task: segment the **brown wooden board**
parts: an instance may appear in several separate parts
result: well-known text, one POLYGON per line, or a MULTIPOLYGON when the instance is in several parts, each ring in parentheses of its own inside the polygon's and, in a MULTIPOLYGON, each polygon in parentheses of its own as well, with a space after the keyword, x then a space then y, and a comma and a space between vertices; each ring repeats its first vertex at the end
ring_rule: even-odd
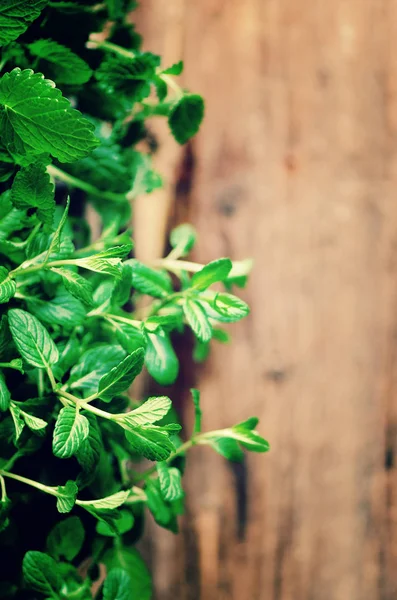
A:
POLYGON ((177 185, 173 221, 192 220, 200 235, 195 258, 204 262, 225 255, 240 259, 252 256, 256 262, 250 283, 242 295, 252 306, 252 316, 231 328, 234 340, 229 347, 214 345, 209 363, 193 371, 187 364, 177 394, 183 398, 184 422, 192 424, 187 388, 193 383, 201 389, 205 429, 220 428, 254 414, 261 417, 260 432, 272 442, 271 454, 247 457, 246 465, 233 468, 206 448, 191 451, 186 479, 187 509, 179 538, 151 527, 146 540, 159 600, 391 600, 397 599, 397 488, 395 460, 397 433, 397 151, 397 3, 393 0, 143 0, 137 14, 140 31, 146 34, 145 48, 166 54, 171 62, 183 57, 186 67, 183 84, 206 97, 206 120, 201 132, 168 175, 177 185))

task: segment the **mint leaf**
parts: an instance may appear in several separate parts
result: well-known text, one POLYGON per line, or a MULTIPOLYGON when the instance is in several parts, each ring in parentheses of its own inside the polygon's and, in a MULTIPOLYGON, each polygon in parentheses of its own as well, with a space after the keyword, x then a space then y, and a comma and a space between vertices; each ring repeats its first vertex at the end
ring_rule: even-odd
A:
POLYGON ((121 278, 122 264, 121 259, 117 257, 110 257, 112 258, 103 257, 102 254, 98 254, 87 257, 80 259, 75 259, 75 264, 85 269, 100 273, 105 273, 112 276, 116 278, 121 278))
POLYGON ((269 451, 270 447, 268 442, 264 439, 254 430, 249 429, 242 425, 233 426, 230 431, 229 429, 230 435, 225 437, 230 437, 236 440, 244 447, 251 451, 258 452, 265 452, 269 451))
POLYGON ((9 326, 15 343, 22 357, 31 365, 40 368, 48 368, 57 362, 59 357, 58 351, 53 341, 47 331, 37 318, 27 312, 20 309, 11 309, 8 313, 9 326))
POLYGON ((49 0, 2 0, 0 4, 0 47, 18 38, 39 15, 42 10, 46 5, 49 0))
POLYGON ((154 270, 135 260, 129 263, 132 267, 132 284, 135 289, 142 293, 158 298, 163 298, 168 296, 172 291, 172 283, 167 273, 154 270))
POLYGON ((103 592, 103 600, 131 600, 131 581, 130 577, 126 571, 119 568, 115 568, 110 571, 105 581, 103 592))
POLYGON ((210 305, 214 312, 208 313, 218 320, 224 322, 235 322, 240 320, 249 314, 249 308, 247 304, 239 298, 231 294, 225 293, 217 293, 210 305))
POLYGON ((211 262, 193 275, 190 284, 192 289, 200 291, 204 290, 216 282, 223 281, 227 278, 232 268, 232 262, 227 258, 221 258, 211 262))
POLYGON ((156 381, 162 385, 169 385, 175 382, 179 369, 179 363, 168 335, 162 329, 158 329, 155 333, 147 333, 147 347, 145 357, 145 364, 150 374, 156 381))
POLYGON ((185 298, 183 305, 183 310, 188 323, 197 337, 202 342, 208 342, 212 336, 212 328, 202 305, 199 301, 189 298, 185 298))
POLYGON ((101 432, 97 420, 96 416, 91 413, 87 413, 85 416, 89 423, 89 434, 86 439, 82 442, 75 455, 84 472, 95 474, 95 470, 99 463, 100 454, 103 447, 101 432))
POLYGON ((82 301, 86 305, 91 307, 93 304, 93 289, 90 281, 82 277, 75 272, 69 269, 61 267, 60 268, 52 267, 51 271, 61 276, 66 289, 77 299, 82 301))
POLYGON ((20 415, 20 410, 18 406, 13 402, 11 401, 10 405, 9 407, 14 424, 15 430, 15 439, 17 442, 24 428, 25 424, 23 420, 20 415))
POLYGON ((196 241, 197 235, 195 229, 191 225, 186 223, 187 224, 182 224, 172 230, 170 236, 170 241, 171 245, 174 249, 174 251, 177 250, 179 256, 184 256, 189 253, 192 249, 196 241))
POLYGON ((168 121, 170 129, 174 137, 179 144, 184 144, 197 133, 199 129, 204 116, 204 100, 200 95, 194 94, 185 94, 173 107, 169 115, 168 121))
POLYGON ((162 71, 162 74, 165 74, 177 76, 181 74, 183 72, 183 68, 184 64, 182 60, 175 63, 169 67, 162 71))
POLYGON ((76 503, 84 508, 92 508, 98 510, 113 510, 117 508, 122 505, 126 501, 130 494, 128 490, 126 491, 120 491, 116 493, 106 497, 94 500, 88 500, 82 501, 80 500, 76 503))
POLYGON ((57 325, 73 327, 84 322, 86 315, 86 310, 80 301, 66 291, 60 290, 52 301, 36 299, 36 298, 27 301, 29 310, 37 316, 42 321, 51 325, 57 324, 57 325))
POLYGON ((85 351, 81 356, 78 362, 71 370, 70 387, 73 389, 83 389, 92 392, 97 391, 99 382, 103 375, 109 372, 112 368, 116 366, 125 358, 126 354, 122 347, 115 344, 100 344, 85 351))
POLYGON ((106 551, 103 556, 102 560, 109 571, 115 568, 122 568, 129 574, 130 580, 129 598, 139 600, 151 600, 152 596, 152 583, 150 574, 147 567, 139 553, 135 548, 125 548, 120 544, 106 551))
POLYGON ((44 153, 50 154, 62 162, 70 162, 86 155, 98 144, 93 132, 94 126, 76 110, 71 107, 70 103, 55 86, 51 80, 44 79, 43 74, 35 73, 29 69, 23 70, 15 68, 0 79, 0 131, 5 145, 10 152, 25 155, 36 155, 44 153))
POLYGON ((86 62, 68 48, 50 39, 41 39, 32 43, 27 46, 31 54, 43 60, 45 75, 55 80, 57 84, 81 85, 87 82, 91 78, 92 71, 86 62))
POLYGON ((129 426, 146 425, 154 423, 162 419, 169 411, 172 405, 171 400, 165 396, 160 397, 154 397, 150 398, 139 407, 127 413, 121 415, 119 420, 122 421, 129 426))
POLYGON ((57 561, 64 557, 67 561, 71 561, 77 556, 81 549, 85 538, 85 532, 80 518, 76 516, 70 516, 55 525, 48 535, 46 543, 48 552, 57 561))
POLYGON ((128 356, 120 363, 101 378, 98 388, 98 395, 104 402, 110 402, 114 396, 128 389, 132 382, 142 369, 144 360, 144 350, 140 348, 128 356))
POLYGON ((114 537, 119 536, 131 530, 134 524, 135 519, 132 513, 128 510, 123 510, 123 508, 120 512, 120 518, 114 521, 114 526, 117 530, 117 533, 115 533, 114 528, 109 526, 105 521, 99 520, 96 526, 96 531, 101 535, 108 537, 114 537))
POLYGON ((24 579, 28 587, 47 595, 57 598, 63 582, 59 572, 57 563, 49 555, 36 551, 28 551, 24 557, 22 566, 24 579))
POLYGON ((7 411, 10 405, 11 396, 6 383, 5 380, 3 373, 0 370, 0 412, 4 412, 7 411))
POLYGON ((22 410, 20 410, 20 416, 22 417, 26 424, 32 431, 39 432, 46 428, 47 424, 47 422, 42 419, 29 414, 22 410))
POLYGON ((33 163, 26 167, 22 167, 15 177, 12 185, 10 199, 14 206, 18 209, 33 208, 37 208, 37 216, 40 221, 52 227, 53 223, 55 209, 54 188, 46 171, 45 167, 41 162, 33 163))
POLYGON ((230 438, 213 438, 210 443, 211 447, 219 454, 228 460, 232 462, 241 462, 244 458, 244 453, 240 447, 238 442, 234 439, 230 438))
POLYGON ((89 436, 89 423, 85 416, 81 415, 79 411, 73 407, 64 407, 60 412, 57 419, 54 431, 53 440, 53 454, 59 458, 69 458, 75 454, 84 440, 89 436))
POLYGON ((70 512, 75 504, 77 496, 78 490, 77 484, 74 481, 70 480, 66 482, 65 486, 58 486, 57 491, 57 508, 58 512, 62 513, 66 513, 70 512))
POLYGON ((128 421, 119 423, 126 429, 126 437, 133 450, 138 454, 152 461, 161 461, 166 460, 175 449, 174 445, 169 438, 168 432, 154 426, 150 427, 138 427, 136 426, 129 428, 128 421))
POLYGON ((181 473, 177 468, 168 466, 167 462, 159 462, 157 465, 157 470, 159 477, 160 489, 164 499, 170 502, 183 498, 184 494, 181 481, 181 473))
POLYGON ((8 276, 9 272, 5 267, 0 266, 0 304, 6 303, 15 295, 16 289, 16 285, 15 281, 8 276))
POLYGON ((121 56, 107 56, 96 71, 95 74, 103 89, 112 94, 117 93, 124 95, 131 102, 140 101, 150 95, 150 82, 155 76, 155 70, 160 61, 158 56, 148 52, 140 54, 133 58, 125 58, 121 56))

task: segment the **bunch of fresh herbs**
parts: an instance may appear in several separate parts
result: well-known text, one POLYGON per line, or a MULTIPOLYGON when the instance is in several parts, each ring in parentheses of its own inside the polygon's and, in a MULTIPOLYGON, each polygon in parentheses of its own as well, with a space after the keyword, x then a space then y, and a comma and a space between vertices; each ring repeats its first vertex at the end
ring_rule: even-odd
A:
POLYGON ((220 258, 202 266, 186 259, 197 238, 192 226, 183 224, 171 231, 168 256, 150 265, 135 260, 129 222, 133 198, 161 186, 161 176, 152 169, 151 158, 154 147, 146 121, 155 115, 168 121, 170 132, 179 144, 185 144, 198 130, 205 111, 202 96, 185 91, 176 83, 184 64, 162 65, 159 55, 141 51, 141 38, 126 18, 134 7, 130 0, 89 1, 3 0, 0 5, 0 512, 0 598, 57 599, 150 600, 152 593, 150 575, 134 545, 143 532, 145 511, 150 511, 159 525, 177 532, 177 517, 184 512, 182 479, 187 451, 195 445, 208 445, 230 460, 241 460, 243 449, 265 453, 269 444, 256 432, 257 418, 218 431, 202 432, 199 391, 192 390, 196 418, 190 436, 182 431, 168 395, 132 400, 127 391, 144 367, 158 384, 168 387, 177 380, 179 364, 173 345, 173 335, 190 327, 196 339, 195 360, 205 359, 212 339, 224 342, 229 338, 222 326, 247 316, 249 307, 232 292, 234 286, 244 286, 251 264, 220 258), (101 219, 101 235, 93 240, 83 212, 89 203, 101 219), (145 470, 137 464, 143 459, 154 463, 145 470))

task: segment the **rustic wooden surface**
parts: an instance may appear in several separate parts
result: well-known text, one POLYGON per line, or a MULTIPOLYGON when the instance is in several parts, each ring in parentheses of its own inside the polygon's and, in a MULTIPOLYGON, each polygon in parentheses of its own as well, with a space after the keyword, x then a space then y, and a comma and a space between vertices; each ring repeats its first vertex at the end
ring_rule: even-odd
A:
POLYGON ((249 287, 242 295, 252 305, 252 316, 232 328, 234 342, 228 347, 215 346, 208 364, 193 371, 186 357, 178 392, 187 424, 192 422, 187 388, 193 383, 202 390, 205 429, 223 427, 252 414, 261 416, 261 432, 272 442, 271 454, 248 457, 245 465, 234 469, 204 447, 191 452, 186 480, 187 508, 180 538, 153 528, 147 542, 159 600, 395 600, 397 596, 397 485, 394 459, 397 439, 396 387, 397 383, 397 2, 393 0, 334 0, 328 3, 309 0, 143 0, 137 15, 140 30, 146 35, 145 48, 166 53, 169 61, 185 58, 184 84, 206 96, 206 122, 199 136, 168 173, 176 185, 173 220, 191 220, 201 234, 195 259, 205 261, 227 254, 238 260, 252 255, 256 264, 249 287))

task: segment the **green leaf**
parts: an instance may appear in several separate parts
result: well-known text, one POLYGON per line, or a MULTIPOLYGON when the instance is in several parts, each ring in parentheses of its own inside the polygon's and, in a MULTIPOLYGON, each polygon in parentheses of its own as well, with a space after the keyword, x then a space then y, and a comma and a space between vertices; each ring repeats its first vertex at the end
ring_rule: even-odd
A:
POLYGON ((7 318, 4 314, 0 319, 0 357, 5 354, 6 351, 9 347, 11 343, 11 336, 8 325, 7 318))
POLYGON ((183 71, 183 65, 184 67, 183 61, 179 61, 162 71, 162 74, 165 74, 177 76, 181 74, 183 71))
POLYGON ((71 370, 71 377, 69 382, 72 389, 84 389, 92 392, 97 391, 100 379, 114 367, 116 366, 125 358, 126 354, 122 347, 115 344, 100 344, 85 351, 81 356, 77 364, 71 370))
POLYGON ((23 70, 15 68, 0 79, 0 131, 5 145, 10 152, 25 155, 50 154, 62 162, 70 162, 86 155, 98 144, 93 132, 94 126, 76 110, 71 107, 70 103, 55 86, 51 80, 44 79, 43 74, 35 73, 29 69, 23 70))
POLYGON ((105 581, 103 591, 103 600, 131 600, 131 581, 130 577, 126 571, 119 568, 115 568, 110 571, 105 581))
POLYGON ((184 144, 197 133, 199 129, 204 116, 204 100, 200 95, 194 94, 184 94, 173 107, 170 113, 168 120, 171 131, 174 137, 179 144, 184 144))
POLYGON ((199 390, 193 388, 189 391, 191 391, 193 403, 194 404, 195 418, 194 425, 193 434, 199 433, 201 432, 201 428, 202 412, 200 404, 200 394, 199 390))
POLYGON ((23 420, 20 415, 20 410, 18 406, 14 403, 13 404, 12 400, 9 407, 14 424, 15 430, 15 439, 17 442, 24 428, 25 424, 23 420))
POLYGON ((160 397, 154 397, 150 398, 139 407, 127 413, 121 415, 119 420, 133 427, 141 425, 147 425, 152 424, 162 419, 169 411, 172 405, 171 400, 165 396, 160 397))
POLYGON ((61 249, 62 245, 62 235, 64 227, 66 223, 67 218, 70 204, 70 197, 68 197, 66 203, 64 211, 60 219, 56 229, 51 239, 50 244, 47 251, 45 259, 47 261, 51 257, 54 252, 58 253, 61 249))
POLYGON ((132 382, 142 369, 144 360, 144 350, 140 348, 128 356, 120 363, 101 378, 98 388, 98 395, 104 402, 110 402, 114 396, 128 389, 132 382))
POLYGON ((135 260, 130 263, 132 267, 132 286, 140 292, 157 298, 163 298, 172 293, 172 283, 167 273, 154 270, 135 260))
POLYGON ((219 454, 228 460, 234 462, 241 462, 244 457, 244 453, 241 449, 238 442, 234 439, 230 438, 213 438, 210 443, 211 447, 219 454))
POLYGON ((112 276, 116 278, 121 278, 122 264, 121 259, 117 257, 106 258, 100 255, 102 254, 98 254, 87 257, 80 259, 75 259, 75 264, 79 266, 88 270, 100 273, 104 273, 112 276))
POLYGON ((8 313, 9 326, 15 343, 22 357, 31 365, 40 368, 48 368, 57 362, 59 357, 58 351, 53 341, 47 331, 37 318, 27 312, 20 309, 10 309, 8 313))
POLYGON ((159 462, 157 465, 157 470, 159 477, 160 489, 164 499, 170 502, 183 498, 184 494, 181 481, 181 473, 177 468, 168 466, 167 462, 159 462))
POLYGON ((155 70, 160 61, 158 56, 145 52, 133 58, 127 58, 109 55, 102 62, 95 74, 102 88, 107 90, 111 94, 117 93, 125 96, 130 102, 140 101, 150 95, 150 82, 155 76, 155 70))
POLYGON ((265 452, 269 451, 270 447, 268 442, 263 438, 255 431, 247 428, 241 425, 238 425, 231 428, 231 435, 225 437, 231 437, 236 440, 242 445, 246 448, 251 451, 258 452, 265 452))
POLYGON ((67 513, 71 511, 75 504, 78 492, 78 488, 76 482, 68 480, 64 486, 58 486, 57 491, 57 508, 58 512, 63 513, 67 513))
POLYGON ((22 567, 24 580, 29 588, 47 595, 57 598, 58 594, 62 587, 63 582, 59 572, 57 563, 49 555, 36 551, 28 551, 24 557, 22 567))
POLYGON ((126 491, 120 491, 116 493, 106 497, 94 500, 78 501, 78 505, 84 508, 92 508, 98 510, 113 510, 117 508, 122 505, 126 501, 130 494, 128 490, 126 491))
POLYGON ((210 304, 213 310, 213 313, 209 313, 211 317, 223 322, 235 322, 240 320, 249 314, 249 306, 243 301, 234 295, 226 293, 219 293, 215 295, 213 302, 210 304))
POLYGON ((147 347, 145 357, 145 364, 151 376, 161 385, 169 385, 175 382, 179 369, 179 363, 168 335, 162 329, 158 329, 155 333, 147 333, 147 347))
POLYGON ((47 4, 48 0, 2 0, 0 4, 0 47, 18 38, 39 15, 42 10, 47 4))
POLYGON ((117 281, 113 291, 111 301, 113 306, 121 307, 125 305, 129 300, 131 295, 132 279, 132 269, 130 265, 123 263, 121 271, 121 278, 117 281))
POLYGON ((122 347, 129 353, 133 353, 136 349, 141 348, 145 349, 147 342, 142 329, 135 326, 124 323, 113 321, 113 325, 116 331, 116 335, 119 342, 122 347))
POLYGON ((124 1, 122 0, 106 0, 106 4, 108 11, 109 18, 111 21, 121 19, 124 17, 124 1))
POLYGON ((96 528, 97 533, 104 536, 109 537, 116 537, 117 535, 121 535, 131 530, 134 524, 134 517, 130 510, 120 510, 120 518, 114 521, 114 525, 117 529, 117 533, 115 533, 114 529, 110 527, 106 522, 102 521, 98 521, 96 528))
POLYGON ((41 39, 32 43, 27 46, 31 54, 43 60, 45 75, 55 80, 57 84, 61 84, 80 85, 86 83, 91 77, 92 71, 86 62, 68 48, 50 39, 41 39))
POLYGON ((0 266, 0 304, 6 303, 15 295, 16 289, 16 285, 15 281, 8 276, 9 272, 5 267, 0 266))
POLYGON ((37 218, 52 228, 55 210, 54 185, 51 183, 50 178, 43 163, 37 162, 20 169, 16 175, 12 185, 10 199, 16 209, 24 209, 37 208, 37 218))
POLYGON ((184 299, 183 307, 184 313, 188 323, 197 337, 202 342, 208 342, 212 336, 212 328, 202 305, 199 301, 189 298, 184 299))
POLYGON ((62 408, 57 419, 54 431, 53 440, 53 454, 59 458, 69 458, 75 454, 84 440, 89 436, 89 423, 85 416, 81 415, 76 408, 70 406, 62 408))
POLYGON ((58 268, 52 267, 51 271, 61 276, 66 289, 76 298, 88 306, 93 306, 93 289, 91 283, 86 279, 82 277, 72 270, 65 268, 58 268))
POLYGON ((169 437, 168 432, 154 426, 150 427, 139 426, 128 429, 128 422, 123 421, 119 423, 126 429, 126 437, 133 450, 138 454, 152 461, 162 461, 167 459, 175 449, 175 448, 169 437))
POLYGON ((22 410, 20 410, 20 416, 22 417, 26 424, 32 431, 39 432, 46 428, 47 424, 48 423, 44 420, 27 413, 22 410))
POLYGON ((7 411, 10 405, 11 396, 6 383, 5 380, 3 373, 0 370, 0 411, 3 412, 7 411))
POLYGON ((71 516, 57 523, 49 533, 46 543, 48 552, 57 561, 64 557, 67 561, 71 561, 77 556, 81 549, 85 538, 85 533, 83 525, 79 517, 75 516, 71 516))
POLYGON ((174 249, 178 251, 178 256, 184 256, 189 253, 192 249, 196 241, 197 235, 196 231, 191 225, 186 223, 187 224, 182 224, 172 230, 170 236, 170 241, 171 245, 174 249))
POLYGON ((191 288, 200 291, 204 290, 216 282, 223 281, 227 278, 232 268, 232 262, 227 258, 221 258, 209 263, 193 275, 191 281, 191 288))
POLYGON ((35 298, 27 301, 28 308, 33 313, 42 321, 49 324, 74 327, 83 323, 87 312, 82 303, 70 294, 63 290, 59 290, 56 296, 50 301, 37 299, 35 298))
POLYGON ((234 440, 250 451, 259 452, 267 452, 270 448, 269 443, 254 430, 247 428, 244 424, 240 424, 227 429, 221 430, 202 435, 201 441, 208 440, 211 446, 214 441, 217 442, 223 438, 229 438, 234 440))
POLYGON ((145 491, 147 496, 147 506, 152 513, 155 520, 161 527, 168 527, 172 521, 173 517, 173 513, 169 504, 164 499, 160 489, 160 482, 152 479, 146 481, 145 491))
POLYGON ((87 473, 94 473, 98 464, 101 451, 103 447, 101 432, 95 415, 87 412, 85 416, 89 423, 89 434, 85 440, 81 444, 75 455, 82 469, 87 473))
POLYGON ((144 600, 151 600, 152 596, 152 584, 151 577, 146 565, 137 550, 133 548, 125 548, 120 544, 111 548, 104 553, 102 560, 109 571, 115 568, 122 568, 129 574, 130 578, 129 599, 144 600))

